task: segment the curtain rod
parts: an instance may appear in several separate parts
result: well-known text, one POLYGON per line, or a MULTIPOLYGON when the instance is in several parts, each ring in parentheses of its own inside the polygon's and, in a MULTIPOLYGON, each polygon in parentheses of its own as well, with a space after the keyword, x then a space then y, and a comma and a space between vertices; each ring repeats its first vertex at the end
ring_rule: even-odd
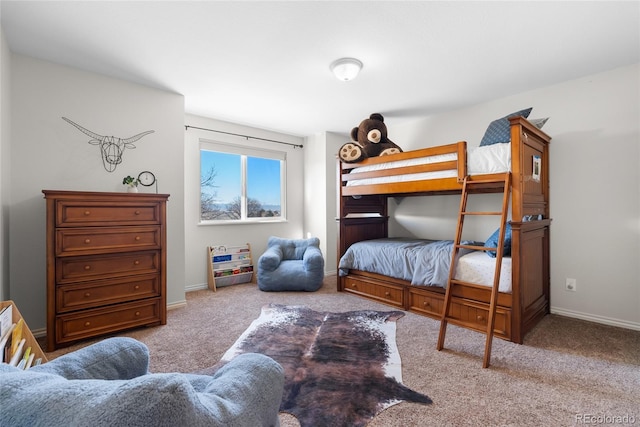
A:
POLYGON ((292 146, 295 148, 303 148, 303 145, 299 144, 295 144, 281 141, 263 138, 240 134, 222 131, 211 129, 193 126, 185 125, 185 130, 188 130, 190 128, 207 131, 225 134, 235 136, 243 137, 247 139, 251 139, 272 142, 292 146))

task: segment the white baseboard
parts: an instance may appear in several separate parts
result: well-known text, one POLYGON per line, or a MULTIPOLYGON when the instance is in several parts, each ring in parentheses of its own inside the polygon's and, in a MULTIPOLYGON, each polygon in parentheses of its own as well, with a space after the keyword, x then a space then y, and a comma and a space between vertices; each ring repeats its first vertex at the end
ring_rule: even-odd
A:
POLYGON ((171 310, 179 308, 182 308, 187 306, 187 304, 186 300, 181 300, 183 301, 178 301, 173 303, 167 304, 167 310, 171 310))
POLYGON ((613 326, 640 331, 640 323, 627 321, 603 316, 569 310, 551 306, 550 311, 551 313, 593 322, 613 326))
POLYGON ((208 285, 207 283, 203 283, 201 284, 197 284, 189 285, 185 287, 185 292, 189 292, 203 290, 208 289, 208 285))

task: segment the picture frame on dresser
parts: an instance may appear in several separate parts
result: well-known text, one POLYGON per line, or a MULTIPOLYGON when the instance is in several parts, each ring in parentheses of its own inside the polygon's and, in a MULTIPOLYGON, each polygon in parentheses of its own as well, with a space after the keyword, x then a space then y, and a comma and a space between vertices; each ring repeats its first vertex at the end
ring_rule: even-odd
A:
POLYGON ((82 340, 138 327, 162 325, 166 324, 166 204, 170 195, 162 194, 42 190, 46 203, 47 324, 47 352, 82 340))

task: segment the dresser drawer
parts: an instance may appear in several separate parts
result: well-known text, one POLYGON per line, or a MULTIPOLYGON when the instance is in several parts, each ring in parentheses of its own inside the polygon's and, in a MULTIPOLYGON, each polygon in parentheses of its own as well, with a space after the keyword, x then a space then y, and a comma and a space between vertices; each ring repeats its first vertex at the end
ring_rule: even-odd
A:
POLYGON ((56 275, 58 285, 68 283, 105 278, 128 276, 135 274, 156 273, 160 272, 160 251, 146 251, 141 252, 92 256, 64 257, 56 259, 56 275))
POLYGON ((379 283, 355 279, 350 277, 346 279, 344 289, 345 291, 368 297, 375 300, 401 308, 403 308, 404 303, 403 298, 404 291, 401 287, 379 284, 379 283))
POLYGON ((74 310, 92 308, 105 305, 137 300, 147 298, 161 296, 160 281, 159 275, 147 275, 80 283, 76 284, 56 286, 56 308, 58 313, 68 312, 74 310))
MULTIPOLYGON (((470 328, 486 332, 489 313, 488 304, 479 303, 474 301, 454 298, 452 300, 449 316, 459 323, 470 328)), ((496 307, 496 312, 494 326, 494 335, 509 339, 511 330, 511 314, 510 310, 500 307, 496 307)))
POLYGON ((422 293, 418 290, 410 289, 409 290, 409 310, 433 317, 438 318, 441 316, 444 304, 444 294, 422 293))
POLYGON ((161 205, 154 202, 145 203, 140 201, 133 202, 111 202, 89 201, 59 200, 56 204, 56 227, 96 226, 129 225, 144 224, 161 224, 161 205))
POLYGON ((111 306, 99 309, 87 310, 74 313, 63 314, 56 317, 56 339, 58 343, 63 343, 116 331, 144 325, 161 324, 161 298, 153 299, 111 306))
POLYGON ((61 228, 56 230, 56 256, 69 256, 82 255, 83 253, 135 251, 147 249, 159 249, 161 245, 161 228, 157 226, 144 226, 140 227, 70 228, 61 228))

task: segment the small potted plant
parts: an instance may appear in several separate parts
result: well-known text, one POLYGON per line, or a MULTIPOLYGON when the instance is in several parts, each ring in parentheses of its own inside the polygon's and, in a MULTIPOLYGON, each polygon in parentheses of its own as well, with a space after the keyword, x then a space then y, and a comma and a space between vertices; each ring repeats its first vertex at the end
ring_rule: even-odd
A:
POLYGON ((128 186, 127 187, 127 191, 130 192, 134 193, 138 191, 137 187, 139 183, 137 179, 130 176, 126 176, 123 180, 123 184, 128 186))

